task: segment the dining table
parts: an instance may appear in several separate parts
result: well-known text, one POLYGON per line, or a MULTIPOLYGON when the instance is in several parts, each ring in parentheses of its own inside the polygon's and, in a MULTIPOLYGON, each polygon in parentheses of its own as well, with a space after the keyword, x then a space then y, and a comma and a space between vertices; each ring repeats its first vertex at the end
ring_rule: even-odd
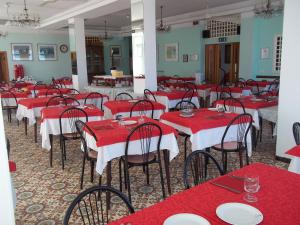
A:
MULTIPOLYGON (((218 112, 213 108, 202 108, 200 109, 194 109, 190 117, 184 116, 181 111, 168 112, 164 114, 160 117, 160 122, 168 125, 174 128, 180 132, 184 133, 190 136, 191 146, 192 151, 201 150, 208 148, 221 143, 222 137, 229 122, 239 114, 233 113, 218 112)), ((237 135, 238 124, 233 124, 226 137, 225 141, 236 141, 237 135)), ((247 136, 247 140, 248 154, 249 158, 252 154, 252 147, 251 136, 250 131, 247 136)))
POLYGON ((235 98, 239 98, 243 96, 248 96, 252 95, 252 91, 251 87, 242 87, 244 88, 238 87, 227 87, 219 88, 216 86, 214 87, 212 87, 210 91, 210 104, 211 104, 218 99, 218 95, 222 92, 220 91, 225 91, 232 94, 230 95, 235 98))
MULTIPOLYGON (((119 116, 125 117, 129 117, 131 109, 135 103, 139 101, 141 99, 131 99, 129 100, 118 100, 108 101, 103 104, 104 114, 105 118, 108 119, 116 118, 119 116)), ((153 118, 155 119, 159 119, 161 115, 165 112, 166 108, 164 104, 158 103, 160 102, 151 101, 154 107, 153 118)), ((143 112, 146 116, 151 117, 152 112, 151 107, 148 105, 144 105, 146 106, 140 107, 136 106, 131 115, 135 116, 140 115, 141 111, 145 111, 143 112)))
MULTIPOLYGON (((260 163, 254 163, 231 173, 196 186, 190 189, 177 193, 158 203, 115 221, 107 224, 110 225, 118 225, 122 224, 141 225, 163 225, 167 218, 176 214, 185 213, 191 213, 203 217, 212 225, 224 225, 229 224, 219 218, 216 211, 218 207, 224 204, 240 203, 252 206, 259 210, 262 214, 262 218, 261 225, 291 225, 300 224, 300 216, 299 212, 300 200, 299 190, 300 186, 300 175, 293 173, 286 170, 260 163), (213 185, 213 182, 222 179, 226 176, 233 176, 243 178, 249 174, 259 176, 259 191, 255 194, 259 201, 252 203, 248 203, 243 198, 246 192, 236 193, 224 188, 213 185)), ((239 218, 244 217, 241 213, 239 218)), ((234 213, 231 208, 231 213, 234 213)))
POLYGON ((36 97, 45 97, 47 93, 48 96, 52 95, 56 95, 62 93, 60 94, 65 95, 71 93, 71 89, 67 88, 57 88, 59 89, 53 88, 47 89, 43 88, 45 89, 40 89, 36 91, 36 97))
POLYGON ((297 145, 293 147, 286 152, 286 154, 287 154, 292 157, 288 168, 289 171, 292 172, 299 174, 300 174, 300 145, 297 145))
MULTIPOLYGON (((88 100, 87 100, 89 104, 92 101, 95 105, 97 107, 100 109, 103 109, 103 103, 107 102, 109 100, 109 96, 105 94, 101 94, 102 96, 102 98, 97 95, 93 95, 89 96, 88 100)), ((69 94, 69 96, 77 100, 78 100, 81 105, 84 105, 85 100, 88 96, 91 93, 89 92, 80 92, 82 93, 73 94, 69 94)))
MULTIPOLYGON (((54 106, 50 107, 41 109, 41 115, 40 134, 42 138, 42 148, 46 149, 46 150, 50 151, 50 166, 52 166, 53 143, 53 136, 60 135, 60 117, 63 112, 72 106, 54 106)), ((88 117, 88 121, 96 121, 103 120, 104 113, 100 109, 93 105, 85 105, 83 106, 79 106, 75 107, 84 110, 88 117)), ((74 132, 74 127, 69 126, 71 124, 66 113, 61 120, 62 129, 62 133, 65 134, 74 132)), ((84 115, 78 118, 86 123, 84 115)))
POLYGON ((12 91, 10 92, 14 94, 10 94, 9 92, 0 93, 0 95, 2 106, 17 106, 17 101, 23 99, 25 99, 31 97, 31 93, 28 91, 12 91))

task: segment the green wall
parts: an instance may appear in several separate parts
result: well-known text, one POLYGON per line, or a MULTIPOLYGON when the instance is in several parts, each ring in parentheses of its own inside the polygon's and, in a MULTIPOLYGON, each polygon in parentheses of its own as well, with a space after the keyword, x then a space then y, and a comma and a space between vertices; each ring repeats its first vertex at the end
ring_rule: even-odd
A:
POLYGON ((120 67, 116 68, 119 70, 121 70, 125 73, 123 74, 129 74, 130 72, 129 62, 130 58, 129 59, 129 54, 131 43, 131 37, 113 37, 113 39, 109 40, 105 40, 103 44, 104 48, 104 61, 105 73, 107 74, 111 74, 110 70, 111 66, 110 47, 110 46, 115 45, 117 45, 121 46, 121 58, 120 56, 121 62, 120 67))
POLYGON ((67 76, 71 75, 71 69, 70 52, 64 53, 60 53, 59 46, 62 44, 67 44, 69 47, 69 39, 68 34, 38 33, 10 33, 4 38, 0 38, 0 51, 7 51, 8 63, 9 67, 10 79, 13 79, 14 73, 13 66, 16 64, 22 64, 25 70, 25 74, 33 77, 34 79, 49 82, 52 77, 56 77, 67 76), (33 52, 33 61, 12 61, 11 46, 12 43, 31 43, 33 52), (39 61, 38 57, 37 48, 37 43, 50 44, 57 44, 57 61, 39 61))
POLYGON ((203 59, 201 40, 202 28, 199 26, 194 26, 192 27, 173 29, 169 32, 165 33, 157 32, 157 42, 159 50, 158 52, 159 58, 157 68, 159 74, 168 75, 178 75, 187 76, 194 75, 194 73, 199 72, 200 67, 200 63, 203 59), (179 53, 177 62, 169 62, 165 61, 165 44, 169 43, 178 43, 178 49, 179 53), (198 61, 193 61, 183 62, 183 54, 189 54, 189 58, 191 54, 198 54, 199 56, 198 61))

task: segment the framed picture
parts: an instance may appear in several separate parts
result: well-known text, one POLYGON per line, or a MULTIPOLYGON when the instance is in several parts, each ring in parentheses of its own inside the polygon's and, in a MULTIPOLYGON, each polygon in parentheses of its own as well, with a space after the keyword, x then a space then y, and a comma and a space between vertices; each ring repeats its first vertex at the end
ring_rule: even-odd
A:
POLYGON ((12 57, 13 61, 29 61, 33 60, 32 44, 27 44, 21 43, 23 44, 11 44, 12 50, 12 57))
POLYGON ((268 59, 269 57, 269 48, 261 48, 261 59, 268 59))
POLYGON ((171 43, 169 44, 165 44, 165 61, 178 61, 178 43, 171 43))
POLYGON ((188 58, 189 58, 188 54, 183 54, 183 62, 188 62, 188 58))
POLYGON ((57 45, 53 44, 38 44, 38 56, 40 61, 52 61, 57 60, 57 45))
POLYGON ((113 45, 115 46, 110 46, 110 53, 111 57, 112 55, 117 57, 121 57, 122 53, 121 55, 121 46, 119 45, 113 45))

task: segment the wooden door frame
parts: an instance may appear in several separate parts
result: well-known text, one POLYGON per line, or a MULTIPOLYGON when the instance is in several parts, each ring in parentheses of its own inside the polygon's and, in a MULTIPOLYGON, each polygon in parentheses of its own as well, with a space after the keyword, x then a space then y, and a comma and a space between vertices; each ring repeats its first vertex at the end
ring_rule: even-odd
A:
POLYGON ((221 79, 220 78, 220 68, 219 70, 221 59, 220 51, 221 53, 220 45, 218 44, 207 44, 209 45, 205 45, 205 78, 208 82, 212 83, 219 84, 221 79), (212 57, 213 61, 218 63, 216 64, 215 64, 213 68, 211 68, 208 64, 210 63, 211 59, 211 57, 212 57), (213 56, 212 56, 210 57, 208 53, 210 51, 209 48, 213 48, 214 54, 213 56), (213 70, 211 72, 210 69, 212 69, 213 70))
MULTIPOLYGON (((5 70, 6 72, 3 77, 3 81, 8 82, 9 82, 10 78, 9 80, 9 72, 8 61, 7 52, 5 51, 0 51, 0 55, 4 54, 6 60, 5 60, 6 62, 4 64, 5 70)), ((3 63, 1 59, 1 63, 3 66, 3 63)))

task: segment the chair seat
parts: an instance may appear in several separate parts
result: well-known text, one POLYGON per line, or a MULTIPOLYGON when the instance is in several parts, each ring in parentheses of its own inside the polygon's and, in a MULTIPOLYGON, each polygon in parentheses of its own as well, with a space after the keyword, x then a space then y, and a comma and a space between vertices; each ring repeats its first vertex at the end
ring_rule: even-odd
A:
POLYGON ((2 108, 5 110, 6 109, 17 109, 17 106, 3 106, 2 108))
POLYGON ((63 134, 64 138, 70 139, 77 138, 75 139, 79 138, 79 134, 77 133, 65 133, 63 134))
MULTIPOLYGON (((228 151, 232 150, 236 150, 239 149, 240 145, 239 142, 235 141, 232 141, 228 142, 224 142, 223 145, 223 150, 228 150, 228 151)), ((220 144, 215 145, 211 148, 218 150, 222 150, 221 146, 221 142, 220 144)))
POLYGON ((128 158, 128 163, 135 164, 141 164, 154 161, 156 157, 155 153, 150 152, 148 157, 148 161, 145 161, 145 158, 141 155, 128 155, 127 160, 128 158))
POLYGON ((98 152, 96 151, 91 150, 89 151, 88 152, 88 157, 93 159, 97 159, 98 152))

